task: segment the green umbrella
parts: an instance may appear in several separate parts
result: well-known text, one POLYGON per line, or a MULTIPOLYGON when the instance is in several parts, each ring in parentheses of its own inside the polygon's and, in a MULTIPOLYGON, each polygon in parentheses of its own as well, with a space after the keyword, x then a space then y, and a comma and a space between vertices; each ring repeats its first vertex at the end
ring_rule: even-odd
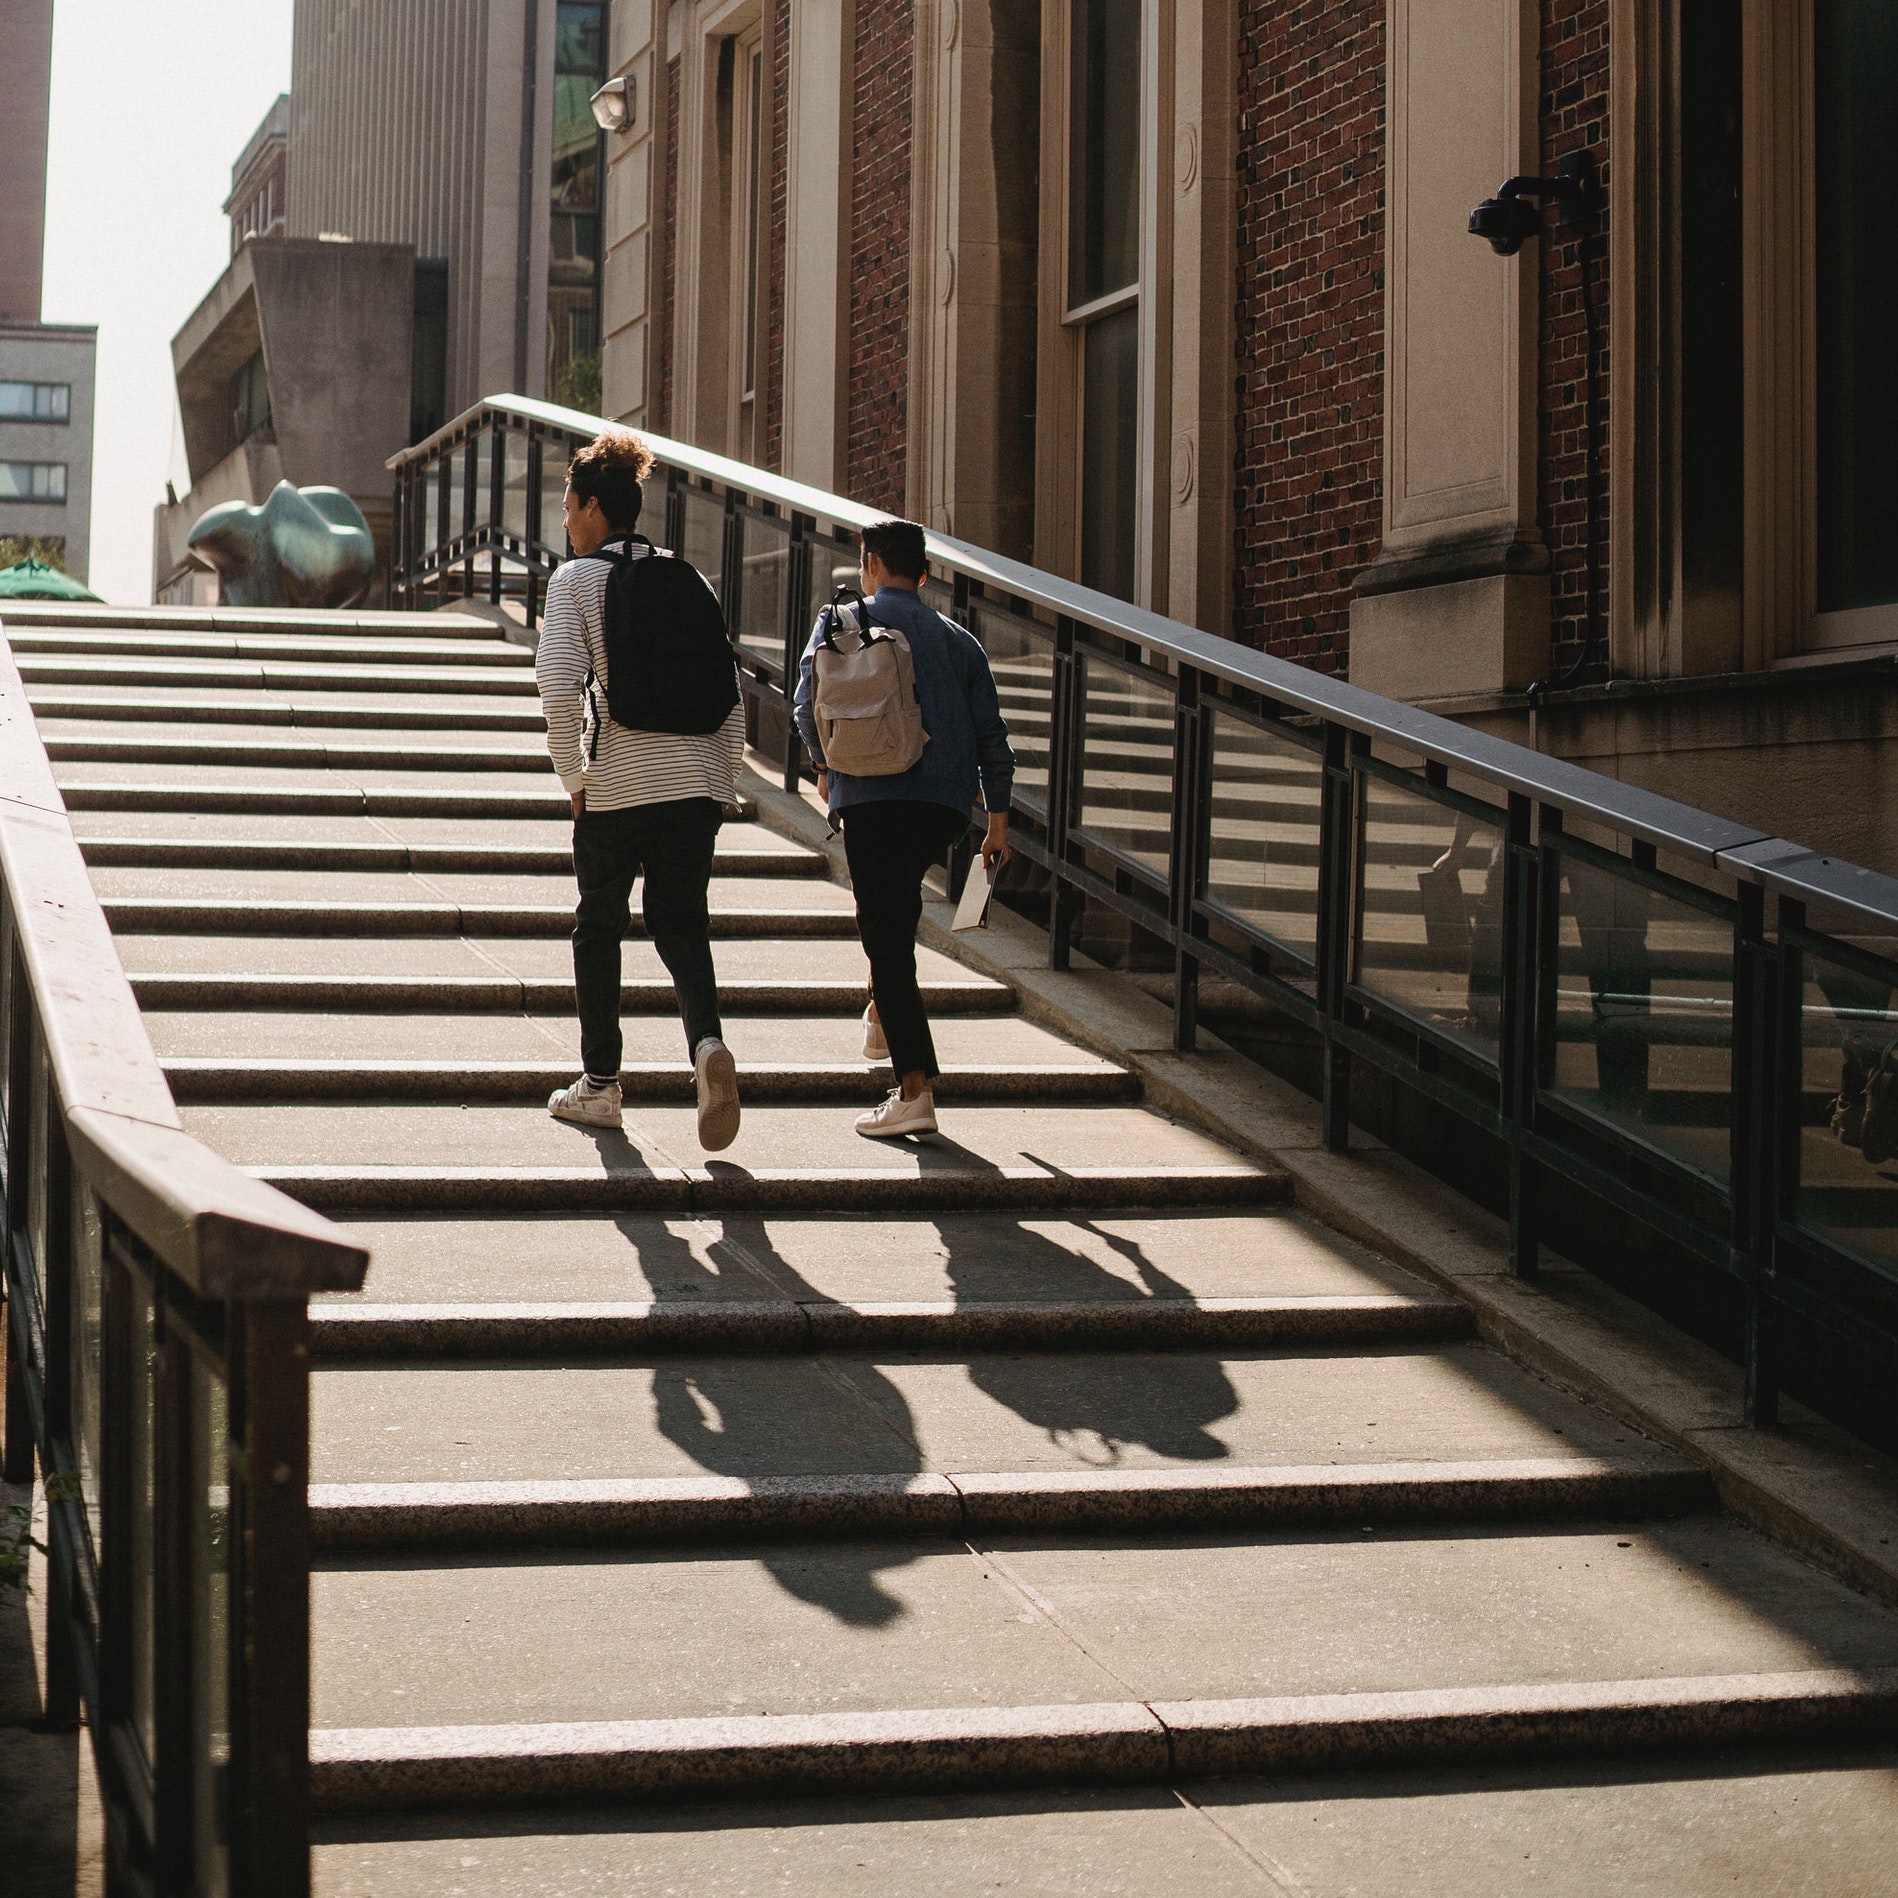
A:
POLYGON ((99 597, 66 573, 30 558, 0 569, 0 599, 31 599, 73 601, 99 603, 99 597))

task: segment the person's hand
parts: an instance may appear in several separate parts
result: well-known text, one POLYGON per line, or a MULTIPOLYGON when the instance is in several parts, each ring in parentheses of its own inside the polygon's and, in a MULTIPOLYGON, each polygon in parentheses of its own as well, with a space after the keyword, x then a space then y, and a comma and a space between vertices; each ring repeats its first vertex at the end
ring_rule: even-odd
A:
POLYGON ((585 810, 585 791, 581 790, 570 794, 572 814, 576 819, 583 815, 585 810))
POLYGON ((991 873, 1012 858, 1012 850, 1008 841, 1009 816, 1006 812, 989 816, 982 848, 983 867, 991 873))
POLYGON ((821 769, 817 772, 815 783, 817 795, 820 801, 828 805, 829 791, 827 771, 821 769))

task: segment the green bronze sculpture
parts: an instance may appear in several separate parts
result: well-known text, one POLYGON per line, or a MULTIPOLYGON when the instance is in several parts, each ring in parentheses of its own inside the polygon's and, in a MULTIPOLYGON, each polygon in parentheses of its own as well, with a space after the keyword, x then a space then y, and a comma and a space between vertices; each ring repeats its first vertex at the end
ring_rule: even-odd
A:
POLYGON ((335 487, 315 486, 301 490, 282 480, 261 507, 233 501, 211 508, 194 525, 187 545, 219 575, 221 603, 241 607, 337 608, 357 604, 368 590, 376 566, 373 540, 362 512, 348 495, 335 487))

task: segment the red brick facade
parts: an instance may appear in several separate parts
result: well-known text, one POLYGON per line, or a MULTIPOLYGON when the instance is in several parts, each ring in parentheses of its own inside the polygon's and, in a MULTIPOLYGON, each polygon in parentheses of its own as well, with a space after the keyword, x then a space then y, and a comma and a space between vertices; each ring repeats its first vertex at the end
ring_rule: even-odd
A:
POLYGON ((667 64, 667 129, 662 190, 660 291, 653 320, 657 326, 654 375, 655 393, 653 409, 655 429, 662 434, 672 428, 675 312, 677 284, 677 222, 679 187, 678 132, 681 91, 681 60, 675 55, 667 64))
POLYGON ((846 442, 849 493, 854 500, 899 512, 905 510, 911 210, 910 201, 914 10, 912 0, 859 0, 856 16, 849 284, 848 404, 846 442))
POLYGON ((1384 0, 1350 0, 1287 6, 1283 0, 1247 0, 1240 21, 1237 184, 1235 205, 1237 337, 1234 494, 1235 542, 1234 637, 1326 672, 1345 669, 1351 574, 1377 552, 1382 506, 1385 62, 1384 0))
MULTIPOLYGON (((1557 230, 1552 221, 1540 248, 1539 513, 1552 558, 1552 661, 1558 675, 1577 658, 1587 630, 1586 345, 1579 238, 1557 230)), ((1551 174, 1562 157, 1585 147, 1594 153, 1605 193, 1608 178, 1609 0, 1543 0, 1540 115, 1543 171, 1551 174)), ((1604 218, 1591 263, 1600 338, 1599 396, 1603 462, 1606 458, 1608 329, 1608 250, 1604 218)), ((1597 473, 1603 623, 1608 579, 1606 466, 1597 473)))
POLYGON ((783 469, 784 360, 787 206, 787 153, 791 0, 773 0, 770 58, 764 221, 766 311, 761 338, 759 436, 759 464, 775 472, 783 469))

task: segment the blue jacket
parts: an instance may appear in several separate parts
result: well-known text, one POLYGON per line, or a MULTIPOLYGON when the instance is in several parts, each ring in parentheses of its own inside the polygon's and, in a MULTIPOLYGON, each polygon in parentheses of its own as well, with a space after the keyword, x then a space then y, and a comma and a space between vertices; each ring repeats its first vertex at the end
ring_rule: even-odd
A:
MULTIPOLYGON (((834 814, 858 804, 895 800, 929 801, 966 814, 972 810, 979 790, 990 815, 1009 811, 1015 763, 992 672, 983 649, 970 632, 941 617, 911 589, 884 587, 870 601, 872 622, 900 629, 909 642, 922 721, 928 740, 921 760, 907 772, 875 778, 829 772, 829 809, 834 814)), ((819 769, 826 769, 813 710, 813 658, 822 622, 820 617, 803 658, 793 711, 806 750, 819 769)))

